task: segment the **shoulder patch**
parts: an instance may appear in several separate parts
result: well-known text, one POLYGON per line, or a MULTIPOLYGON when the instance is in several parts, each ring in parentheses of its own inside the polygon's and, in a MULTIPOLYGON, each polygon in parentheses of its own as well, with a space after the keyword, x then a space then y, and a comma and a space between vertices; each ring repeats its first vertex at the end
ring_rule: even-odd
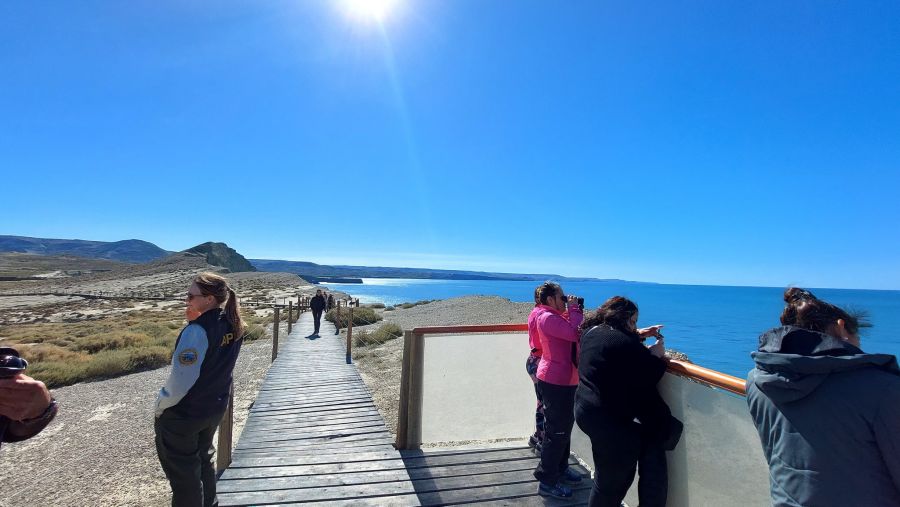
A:
POLYGON ((185 350, 178 355, 178 360, 181 365, 188 366, 192 365, 196 363, 198 359, 198 353, 196 349, 192 348, 185 350))

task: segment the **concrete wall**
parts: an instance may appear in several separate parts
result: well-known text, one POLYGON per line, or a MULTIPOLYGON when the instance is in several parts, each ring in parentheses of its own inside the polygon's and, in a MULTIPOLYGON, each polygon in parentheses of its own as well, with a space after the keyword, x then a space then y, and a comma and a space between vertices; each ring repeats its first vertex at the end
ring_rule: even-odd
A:
MULTIPOLYGON (((425 338, 423 443, 519 438, 524 439, 533 432, 535 399, 532 384, 525 370, 525 361, 529 350, 526 333, 430 335, 425 338)), ((668 373, 660 384, 660 391, 675 415, 685 424, 685 431, 677 448, 668 454, 669 470, 669 506, 770 506, 767 468, 756 431, 750 419, 744 398, 668 373)), ((590 441, 575 425, 571 450, 593 469, 590 441)), ((637 505, 635 486, 626 499, 629 505, 637 505)))

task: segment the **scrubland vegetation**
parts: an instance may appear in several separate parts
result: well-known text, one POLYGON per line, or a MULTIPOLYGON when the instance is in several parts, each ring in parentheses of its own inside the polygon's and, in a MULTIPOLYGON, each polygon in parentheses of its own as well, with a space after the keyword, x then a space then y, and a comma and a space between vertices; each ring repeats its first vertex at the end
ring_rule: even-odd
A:
MULTIPOLYGON (((14 347, 29 363, 27 374, 43 380, 49 387, 59 387, 84 381, 105 379, 139 371, 161 367, 169 364, 178 333, 186 323, 181 310, 136 312, 116 316, 108 316, 81 322, 37 323, 0 326, 0 345, 14 347)), ((262 317, 245 313, 244 318, 247 325, 245 340, 250 341, 267 337, 266 326, 272 324, 273 316, 262 317)))
MULTIPOLYGON (((353 326, 359 326, 370 325, 382 320, 382 316, 376 312, 373 308, 362 307, 358 308, 353 308, 352 315, 353 326)), ((341 309, 339 313, 336 309, 328 311, 325 315, 325 319, 333 323, 340 328, 345 328, 349 325, 350 319, 350 312, 346 309, 341 309)))
POLYGON ((394 323, 386 323, 379 326, 375 331, 370 331, 364 328, 358 330, 354 330, 353 337, 354 346, 363 346, 378 345, 399 337, 403 336, 403 329, 398 325, 394 323))

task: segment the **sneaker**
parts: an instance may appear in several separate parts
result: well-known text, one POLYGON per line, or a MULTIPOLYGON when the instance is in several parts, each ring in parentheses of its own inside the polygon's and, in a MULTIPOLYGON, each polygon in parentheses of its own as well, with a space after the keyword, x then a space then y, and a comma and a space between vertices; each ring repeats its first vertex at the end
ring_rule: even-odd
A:
POLYGON ((571 467, 567 467, 560 479, 560 481, 569 484, 577 484, 581 482, 583 478, 582 474, 577 471, 571 467))
POLYGON ((542 496, 550 496, 560 498, 568 498, 572 496, 572 489, 558 482, 554 486, 543 482, 539 482, 538 494, 542 496))

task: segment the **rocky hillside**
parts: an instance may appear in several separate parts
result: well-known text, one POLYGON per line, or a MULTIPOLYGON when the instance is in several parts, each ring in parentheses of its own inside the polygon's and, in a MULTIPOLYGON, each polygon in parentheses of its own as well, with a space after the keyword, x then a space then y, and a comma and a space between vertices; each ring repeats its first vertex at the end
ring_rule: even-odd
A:
POLYGON ((112 242, 62 239, 35 238, 31 237, 0 235, 0 252, 14 252, 45 255, 66 255, 99 259, 106 259, 132 263, 141 263, 163 258, 171 253, 149 242, 134 239, 112 242))
POLYGON ((225 268, 232 272, 256 271, 257 270, 247 259, 224 243, 214 242, 207 242, 185 250, 185 253, 197 254, 205 256, 207 263, 214 266, 220 266, 225 268))

